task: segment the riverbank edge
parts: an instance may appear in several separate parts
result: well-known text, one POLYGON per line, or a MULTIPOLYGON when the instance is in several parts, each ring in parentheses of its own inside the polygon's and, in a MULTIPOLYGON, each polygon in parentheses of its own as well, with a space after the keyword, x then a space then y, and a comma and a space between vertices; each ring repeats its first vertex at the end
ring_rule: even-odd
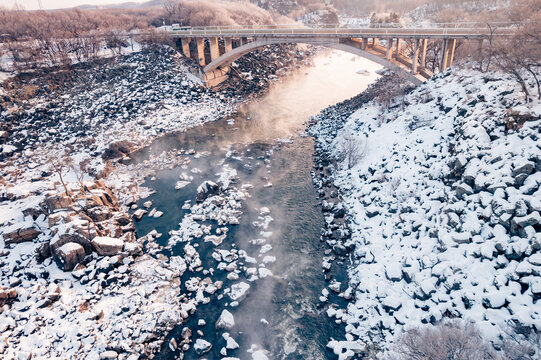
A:
MULTIPOLYGON (((328 107, 310 119, 307 129, 308 134, 314 139, 313 169, 311 173, 314 187, 318 193, 322 212, 327 221, 321 231, 320 241, 326 243, 329 249, 323 259, 322 266, 325 278, 330 284, 331 290, 336 281, 331 275, 333 267, 344 267, 351 259, 351 255, 356 246, 350 241, 351 237, 350 218, 342 198, 341 189, 334 184, 334 174, 338 161, 332 153, 326 150, 322 142, 327 140, 315 128, 316 124, 323 121, 331 127, 326 130, 335 138, 351 116, 362 106, 382 97, 388 97, 390 93, 395 96, 404 95, 416 88, 402 79, 397 80, 396 76, 392 71, 384 70, 381 77, 367 87, 368 88, 356 96, 337 104, 328 107)), ((348 337, 344 331, 345 341, 330 339, 328 346, 337 355, 343 354, 344 349, 351 349, 362 358, 373 355, 379 351, 378 343, 366 344, 348 337)), ((348 303, 355 297, 350 288, 346 286, 347 290, 340 292, 339 286, 339 296, 348 303)), ((348 272, 349 266, 342 270, 348 272)), ((349 281, 349 274, 347 274, 347 281, 349 281)))

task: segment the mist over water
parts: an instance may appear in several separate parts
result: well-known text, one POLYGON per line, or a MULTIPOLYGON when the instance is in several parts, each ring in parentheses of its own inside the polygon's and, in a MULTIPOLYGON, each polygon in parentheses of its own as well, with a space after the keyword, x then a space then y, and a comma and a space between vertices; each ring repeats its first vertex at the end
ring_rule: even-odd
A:
POLYGON ((379 76, 373 72, 381 68, 381 66, 359 57, 347 53, 336 51, 328 51, 314 58, 313 66, 298 71, 289 77, 286 81, 273 85, 267 95, 243 108, 242 112, 252 120, 247 123, 248 128, 243 131, 245 137, 244 142, 271 141, 277 138, 283 138, 298 134, 305 128, 305 124, 311 116, 315 115, 325 108, 356 95, 361 92, 379 76), (356 72, 368 69, 370 75, 361 75, 356 72))
MULTIPOLYGON (((168 231, 178 229, 178 224, 187 211, 180 208, 187 199, 195 202, 196 187, 204 180, 215 180, 224 163, 238 171, 237 188, 247 183, 255 186, 249 191, 250 197, 243 201, 241 224, 229 227, 227 238, 220 247, 230 249, 232 245, 261 261, 260 248, 249 242, 261 236, 260 230, 252 224, 258 220, 262 206, 270 209, 270 215, 274 220, 265 231, 272 232, 267 241, 273 248, 267 255, 273 255, 277 261, 265 265, 274 274, 250 283, 249 295, 236 307, 229 307, 227 295, 220 299, 213 295, 209 304, 199 304, 196 313, 171 333, 157 358, 170 359, 174 354, 167 345, 171 337, 178 339, 182 328, 186 326, 193 330, 192 342, 201 337, 213 344, 212 350, 201 357, 209 359, 221 359, 220 349, 226 344, 222 336, 224 330, 215 330, 215 324, 222 310, 226 309, 233 313, 236 327, 228 331, 241 347, 233 351, 228 350, 227 356, 251 359, 250 347, 254 344, 267 351, 268 359, 332 359, 336 357, 325 348, 330 337, 343 338, 343 329, 328 318, 319 299, 322 289, 329 284, 324 280, 321 264, 326 248, 320 241, 323 219, 317 194, 311 182, 313 139, 301 135, 309 118, 328 106, 352 97, 363 91, 377 76, 374 72, 382 67, 364 59, 344 53, 331 51, 314 57, 313 66, 301 69, 284 81, 273 85, 267 95, 245 106, 231 119, 225 119, 156 140, 150 148, 134 155, 134 160, 139 161, 172 149, 194 149, 198 152, 208 152, 206 156, 192 157, 189 169, 198 168, 202 172, 194 174, 194 182, 178 192, 174 188, 179 174, 188 170, 179 168, 160 171, 154 180, 146 183, 158 192, 142 202, 152 200, 154 206, 166 214, 157 220, 145 217, 137 224, 138 235, 142 236, 154 229, 163 234, 158 242, 164 246, 168 241, 168 231), (207 325, 199 326, 198 319, 204 319, 207 325), (369 70, 368 76, 356 72, 369 70), (202 330, 203 336, 197 336, 196 330, 202 330), (276 139, 289 139, 285 143, 276 139)), ((194 240, 205 269, 217 266, 211 255, 217 247, 201 240, 194 240)), ((227 281, 226 272, 215 270, 212 281, 224 281, 224 289, 240 281, 247 281, 242 273, 237 281, 227 281)), ((337 272, 334 265, 331 276, 342 282, 344 291, 347 282, 345 268, 337 272)), ((198 359, 192 347, 185 354, 186 359, 198 359)), ((186 280, 193 276, 206 277, 200 274, 187 271, 181 280, 186 280)), ((172 249, 173 255, 182 255, 183 243, 172 249)), ((342 299, 335 296, 329 302, 339 304, 342 299)), ((254 266, 239 259, 239 265, 254 266)))

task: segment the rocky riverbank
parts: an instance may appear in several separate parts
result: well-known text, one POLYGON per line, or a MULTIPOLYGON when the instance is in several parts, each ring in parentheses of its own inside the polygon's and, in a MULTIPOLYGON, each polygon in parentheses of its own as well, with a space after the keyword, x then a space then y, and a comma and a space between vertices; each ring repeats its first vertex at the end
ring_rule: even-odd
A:
MULTIPOLYGON (((195 310, 194 300, 181 293, 180 278, 187 269, 197 267, 197 252, 193 248, 191 260, 176 256, 166 258, 156 250, 157 232, 137 239, 132 217, 128 212, 139 198, 149 193, 141 185, 146 177, 161 169, 188 163, 190 151, 169 151, 141 164, 125 166, 131 152, 160 136, 220 118, 235 111, 238 105, 264 91, 269 82, 265 75, 275 80, 297 66, 300 57, 307 61, 311 52, 285 48, 261 51, 271 63, 259 62, 259 67, 245 69, 238 63, 239 73, 256 74, 261 77, 256 86, 238 86, 233 90, 224 89, 215 91, 203 88, 176 53, 166 48, 154 53, 136 53, 67 74, 56 74, 45 77, 19 78, 3 84, 1 116, 0 149, 2 179, 0 183, 0 247, 2 254, 0 265, 0 331, 4 340, 0 345, 0 354, 7 358, 83 357, 93 359, 153 357, 169 331, 195 310)), ((207 215, 211 206, 216 216, 228 215, 223 225, 235 220, 232 198, 224 203, 223 195, 228 186, 222 183, 220 194, 201 195, 202 204, 193 206, 193 214, 200 212, 198 220, 207 215)), ((142 207, 139 215, 157 217, 164 215, 160 210, 142 207)), ((204 280, 200 285, 211 291, 204 280)))
POLYGON ((347 309, 330 311, 330 316, 347 323, 346 342, 329 343, 341 358, 350 358, 360 348, 352 341, 360 340, 367 344, 377 343, 387 351, 404 330, 429 326, 448 319, 459 318, 474 322, 485 337, 497 346, 506 333, 518 331, 521 342, 541 330, 539 241, 541 233, 539 212, 541 151, 539 144, 541 109, 538 102, 525 103, 518 85, 504 76, 497 77, 466 70, 456 70, 438 76, 405 95, 396 97, 386 107, 365 93, 366 101, 350 107, 348 103, 329 109, 321 114, 310 130, 317 141, 316 152, 318 159, 314 177, 330 219, 324 238, 337 254, 350 253, 348 292, 354 297, 347 309), (344 215, 348 226, 342 226, 344 215))

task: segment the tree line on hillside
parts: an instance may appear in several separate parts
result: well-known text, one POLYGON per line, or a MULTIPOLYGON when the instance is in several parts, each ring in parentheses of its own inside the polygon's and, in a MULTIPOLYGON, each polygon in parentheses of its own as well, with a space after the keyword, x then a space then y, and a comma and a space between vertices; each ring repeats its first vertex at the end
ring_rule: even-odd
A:
POLYGON ((527 99, 531 97, 531 87, 536 88, 537 96, 541 101, 541 0, 517 0, 508 10, 509 19, 520 24, 516 28, 514 35, 509 39, 489 39, 485 41, 482 48, 476 50, 472 49, 473 58, 477 63, 476 69, 486 72, 494 67, 505 73, 512 75, 520 85, 527 99))
POLYGON ((12 61, 14 70, 24 72, 44 67, 68 66, 76 63, 91 62, 99 57, 103 50, 108 50, 115 54, 120 54, 124 48, 128 47, 136 41, 147 47, 153 47, 158 44, 167 42, 166 37, 155 29, 161 25, 177 23, 190 26, 274 24, 278 22, 291 22, 291 20, 280 15, 272 15, 267 11, 247 2, 166 0, 162 7, 149 7, 133 9, 114 9, 88 10, 74 9, 51 11, 25 11, 21 9, 10 10, 0 7, 0 58, 7 55, 12 61), (143 37, 136 34, 141 30, 146 33, 143 37))
POLYGON ((203 0, 198 1, 176 0, 164 0, 165 19, 169 23, 177 23, 184 26, 204 26, 211 25, 220 26, 243 25, 268 24, 276 23, 269 12, 257 6, 247 2, 234 2, 203 0))
MULTIPOLYGON (((65 66, 80 62, 87 62, 95 60, 105 48, 116 54, 121 53, 123 48, 134 43, 134 38, 129 34, 134 30, 148 29, 163 23, 163 9, 159 8, 137 9, 83 10, 77 9, 50 11, 32 11, 0 9, 0 57, 7 55, 12 59, 14 70, 21 72, 27 71, 41 67, 65 66)), ((143 43, 149 42, 148 36, 137 40, 143 43)))

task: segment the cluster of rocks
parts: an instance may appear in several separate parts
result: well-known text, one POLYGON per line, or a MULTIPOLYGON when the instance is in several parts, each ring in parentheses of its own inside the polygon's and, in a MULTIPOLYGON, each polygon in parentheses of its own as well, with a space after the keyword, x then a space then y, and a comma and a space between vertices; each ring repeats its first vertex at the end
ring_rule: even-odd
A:
MULTIPOLYGON (((388 108, 370 101, 353 114, 347 107, 329 109, 318 118, 311 131, 316 138, 319 158, 315 178, 323 196, 330 196, 336 185, 342 197, 351 236, 343 245, 353 256, 349 285, 355 300, 345 311, 332 311, 332 316, 347 323, 346 340, 381 341, 385 346, 404 328, 418 327, 457 317, 473 320, 485 336, 496 342, 509 324, 518 324, 534 332, 540 332, 541 311, 539 307, 541 266, 538 261, 541 255, 540 192, 541 149, 539 145, 541 114, 521 104, 520 92, 508 78, 495 79, 463 70, 456 74, 447 73, 428 82, 388 108), (353 167, 338 160, 337 144, 345 137, 353 135, 357 141, 367 143, 367 154, 353 167)), ((349 350, 345 345, 339 352, 343 355, 349 350)), ((340 206, 326 205, 332 211, 340 206)))
MULTIPOLYGON (((161 169, 189 164, 185 151, 174 150, 133 165, 128 156, 134 147, 147 143, 160 134, 188 128, 232 112, 242 97, 238 91, 223 90, 216 92, 202 88, 175 60, 176 55, 164 49, 156 53, 137 53, 118 58, 116 62, 103 62, 86 71, 74 71, 68 81, 46 87, 50 80, 37 78, 16 81, 48 90, 28 97, 20 97, 8 88, 0 115, 7 117, 0 130, 2 170, 7 176, 0 184, 0 241, 2 256, 0 263, 1 309, 0 319, 2 336, 10 341, 0 343, 0 354, 8 358, 31 357, 137 358, 141 353, 150 356, 159 350, 167 332, 195 312, 197 303, 208 301, 208 296, 222 290, 233 305, 243 300, 251 286, 245 282, 236 282, 244 272, 250 281, 273 274, 264 265, 276 259, 266 253, 272 248, 265 241, 266 232, 256 243, 261 246, 261 264, 234 245, 230 250, 218 249, 212 253, 219 271, 226 271, 231 287, 209 279, 213 270, 204 270, 196 247, 186 244, 183 257, 164 257, 156 241, 160 234, 154 232, 136 240, 132 218, 124 212, 149 190, 139 186, 144 178, 161 169), (113 170, 107 161, 119 157, 128 166, 118 166, 114 178, 103 178, 103 182, 74 180, 100 174, 104 176, 113 170), (67 157, 60 185, 52 163, 62 156, 63 149, 71 153, 72 164, 67 157), (180 279, 186 271, 203 274, 183 283, 180 279), (191 290, 181 295, 181 284, 191 290), (141 255, 143 249, 151 249, 150 255, 141 255), (251 265, 244 266, 240 259, 251 265)), ((216 183, 219 187, 205 186, 199 203, 184 205, 191 213, 172 236, 168 248, 176 241, 202 239, 216 246, 222 243, 230 225, 238 224, 245 190, 229 188, 235 177, 230 168, 225 170, 216 183), (213 234, 207 221, 214 221, 218 226, 213 234)), ((261 211, 262 230, 272 220, 266 211, 261 211)), ((156 218, 160 212, 156 209, 144 209, 152 214, 156 218)), ((286 54, 276 68, 289 61, 286 54)), ((293 57, 309 54, 290 52, 293 57)), ((179 341, 181 349, 190 343, 179 341)), ((192 180, 186 176, 183 184, 192 180)))
MULTIPOLYGON (((147 121, 157 111, 166 109, 171 106, 181 106, 191 103, 204 103, 214 108, 216 118, 233 110, 233 104, 240 99, 229 94, 221 93, 217 94, 197 83, 194 77, 187 77, 184 66, 179 64, 178 55, 172 49, 162 48, 158 51, 129 54, 120 58, 115 62, 105 62, 84 70, 74 70, 74 74, 64 86, 58 88, 50 77, 39 77, 28 79, 15 78, 13 88, 32 85, 51 89, 43 94, 38 92, 35 98, 25 99, 14 95, 10 102, 4 105, 6 110, 2 112, 3 121, 0 130, 9 137, 6 142, 20 150, 35 148, 39 144, 46 144, 50 142, 70 142, 75 149, 82 148, 89 152, 102 151, 99 141, 89 141, 107 128, 112 131, 122 124, 129 124, 136 118, 142 131, 153 133, 168 132, 175 129, 165 122, 147 121), (39 98, 39 105, 34 104, 39 98)), ((133 134, 115 140, 129 139, 133 141, 138 139, 133 134)))
POLYGON ((342 205, 343 199, 340 189, 334 185, 334 173, 337 168, 337 160, 334 154, 328 151, 328 141, 335 138, 352 114, 363 105, 377 98, 382 90, 390 86, 398 86, 393 72, 385 72, 385 74, 360 94, 348 100, 324 109, 321 113, 310 120, 309 133, 316 138, 314 154, 314 168, 312 172, 312 178, 321 200, 322 210, 325 216, 325 227, 322 231, 321 240, 326 242, 335 255, 325 258, 323 262, 323 268, 327 273, 331 268, 332 261, 338 257, 343 260, 354 248, 349 240, 350 232, 346 208, 342 205))
POLYGON ((40 191, 41 197, 31 193, 24 196, 8 190, 7 195, 18 208, 20 215, 0 224, 0 236, 4 244, 0 265, 2 289, 0 295, 2 334, 8 340, 0 345, 0 353, 7 358, 21 356, 82 356, 98 359, 139 357, 140 353, 156 351, 165 334, 183 318, 179 309, 188 308, 189 299, 178 293, 179 279, 187 268, 182 258, 160 260, 141 255, 140 241, 136 243, 133 221, 120 207, 112 191, 99 181, 86 181, 75 184, 69 182, 62 189, 40 191), (65 332, 71 328, 78 328, 76 333, 65 332), (54 271, 58 265, 65 272, 54 271))
MULTIPOLYGON (((269 252, 272 248, 267 239, 271 234, 267 229, 272 220, 269 209, 261 207, 260 214, 252 225, 260 231, 260 238, 249 241, 259 253, 250 254, 229 238, 230 227, 239 224, 242 213, 242 202, 248 195, 247 189, 252 185, 237 186, 237 171, 226 164, 217 175, 217 179, 203 181, 198 187, 195 202, 187 200, 182 209, 190 211, 184 215, 178 229, 170 231, 166 249, 178 248, 178 244, 182 243, 182 258, 186 266, 186 275, 182 282, 187 298, 191 299, 194 309, 201 304, 208 304, 212 299, 224 302, 225 307, 215 325, 216 331, 224 331, 223 336, 224 346, 219 348, 216 342, 211 342, 202 329, 188 327, 183 325, 182 330, 178 329, 161 350, 161 356, 174 356, 185 358, 185 354, 201 356, 219 356, 227 359, 239 346, 230 333, 235 326, 233 309, 247 297, 251 287, 250 283, 271 275, 272 271, 266 267, 276 260, 269 252)), ((161 234, 151 233, 141 240, 150 242, 161 234)), ((199 326, 205 326, 206 320, 200 318, 198 322, 199 326)), ((188 311, 183 317, 192 316, 188 311)), ((182 179, 187 177, 181 174, 182 179)))
POLYGON ((157 135, 185 129, 182 122, 169 120, 169 109, 196 103, 205 105, 210 111, 201 113, 187 114, 187 120, 192 122, 191 126, 222 117, 234 111, 237 104, 251 97, 260 95, 271 83, 292 69, 298 67, 312 55, 314 50, 300 50, 291 45, 273 45, 258 50, 239 59, 232 68, 231 78, 218 90, 208 89, 201 85, 195 76, 187 74, 188 69, 178 53, 168 47, 159 48, 152 52, 133 53, 119 58, 114 62, 103 61, 87 69, 73 69, 71 73, 57 72, 53 74, 30 77, 17 77, 1 85, 7 90, 0 103, 0 113, 4 120, 0 126, 0 159, 12 157, 22 151, 35 148, 39 144, 68 142, 76 149, 83 149, 96 155, 104 150, 100 141, 90 140, 106 129, 111 133, 118 133, 115 139, 147 143, 150 135, 157 135), (42 91, 21 94, 20 88, 36 88, 42 91), (128 125, 128 131, 122 131, 123 123, 128 125), (157 111, 160 117, 155 119, 157 111))
POLYGON ((25 218, 23 222, 15 219, 4 224, 3 233, 4 243, 8 245, 35 240, 39 242, 38 257, 41 262, 52 255, 62 269, 70 271, 94 251, 99 255, 110 256, 117 255, 126 250, 138 252, 136 247, 125 243, 133 243, 135 239, 134 226, 130 216, 122 211, 119 207, 118 201, 110 189, 100 182, 87 181, 79 183, 67 183, 63 191, 53 190, 46 192, 44 200, 38 203, 30 203, 28 208, 22 209, 25 218))
POLYGON ((229 79, 220 88, 231 94, 235 94, 249 96, 250 94, 259 96, 266 90, 272 82, 277 80, 294 70, 305 66, 309 64, 313 55, 319 50, 315 47, 310 46, 304 49, 296 45, 284 45, 270 45, 257 50, 238 59, 230 68, 229 79))

